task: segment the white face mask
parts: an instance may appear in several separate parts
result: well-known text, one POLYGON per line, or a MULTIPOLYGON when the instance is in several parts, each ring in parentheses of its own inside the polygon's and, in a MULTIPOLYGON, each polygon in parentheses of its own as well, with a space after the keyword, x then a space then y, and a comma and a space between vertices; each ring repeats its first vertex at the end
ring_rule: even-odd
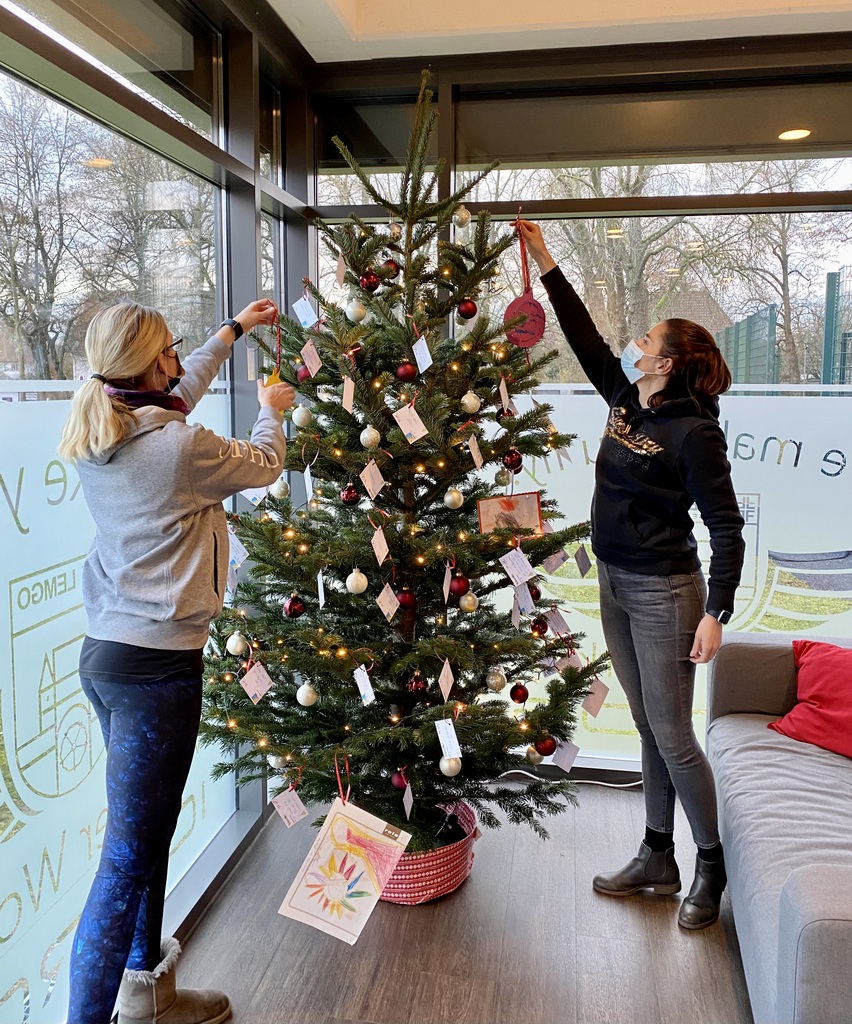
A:
POLYGON ((621 367, 625 375, 630 383, 637 383, 643 376, 652 375, 667 376, 667 373, 659 373, 655 371, 645 371, 638 368, 637 363, 644 355, 652 355, 643 351, 636 341, 631 340, 624 349, 621 355, 621 367))

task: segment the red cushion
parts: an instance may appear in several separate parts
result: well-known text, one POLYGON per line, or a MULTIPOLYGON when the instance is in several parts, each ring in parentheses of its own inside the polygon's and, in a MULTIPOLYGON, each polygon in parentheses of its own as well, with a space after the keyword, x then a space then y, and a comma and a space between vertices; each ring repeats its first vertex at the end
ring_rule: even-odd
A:
POLYGON ((797 740, 814 744, 852 759, 852 650, 810 640, 796 640, 792 643, 797 670, 797 704, 789 713, 777 721, 769 723, 768 727, 797 740))

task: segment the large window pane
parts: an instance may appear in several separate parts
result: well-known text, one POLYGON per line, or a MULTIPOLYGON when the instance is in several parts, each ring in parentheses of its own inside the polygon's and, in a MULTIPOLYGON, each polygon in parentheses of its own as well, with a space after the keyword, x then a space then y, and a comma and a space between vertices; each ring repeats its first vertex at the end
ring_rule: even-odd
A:
MULTIPOLYGON (((0 680, 0 841, 3 851, 4 887, 0 892, 0 1019, 6 1024, 56 1024, 65 1019, 69 943, 98 858, 106 816, 102 742, 97 724, 81 691, 76 667, 85 621, 80 595, 81 567, 94 533, 74 468, 59 461, 55 452, 73 388, 89 373, 83 350, 84 329, 97 307, 126 297, 158 307, 189 346, 203 342, 215 321, 220 277, 215 263, 218 193, 213 187, 5 77, 0 77, 0 422, 0 622, 0 658, 7 669, 0 680)), ((208 769, 219 753, 207 747, 196 754, 172 851, 171 885, 180 879, 235 809, 233 781, 211 782, 208 769)), ((220 379, 198 409, 202 421, 219 433, 230 433, 230 386, 220 379)), ((156 480, 138 480, 138 488, 156 486, 156 480)))

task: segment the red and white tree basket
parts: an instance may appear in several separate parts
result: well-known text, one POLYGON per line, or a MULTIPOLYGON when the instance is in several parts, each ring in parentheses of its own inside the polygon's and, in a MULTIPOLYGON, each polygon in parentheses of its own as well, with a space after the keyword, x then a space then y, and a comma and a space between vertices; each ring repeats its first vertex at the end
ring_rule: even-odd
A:
POLYGON ((479 836, 475 813, 472 808, 462 801, 445 809, 457 815, 459 823, 467 834, 465 838, 449 845, 429 851, 403 854, 379 897, 382 901, 408 905, 415 905, 436 899, 457 889, 466 879, 471 871, 474 858, 474 844, 479 836))

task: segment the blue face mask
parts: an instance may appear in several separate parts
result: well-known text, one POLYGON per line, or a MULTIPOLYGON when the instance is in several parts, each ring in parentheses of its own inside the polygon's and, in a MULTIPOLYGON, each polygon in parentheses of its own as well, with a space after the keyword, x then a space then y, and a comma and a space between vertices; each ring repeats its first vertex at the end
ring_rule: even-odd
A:
POLYGON ((621 354, 621 367, 625 375, 630 383, 637 383, 646 373, 635 365, 645 354, 635 341, 631 340, 621 354))

